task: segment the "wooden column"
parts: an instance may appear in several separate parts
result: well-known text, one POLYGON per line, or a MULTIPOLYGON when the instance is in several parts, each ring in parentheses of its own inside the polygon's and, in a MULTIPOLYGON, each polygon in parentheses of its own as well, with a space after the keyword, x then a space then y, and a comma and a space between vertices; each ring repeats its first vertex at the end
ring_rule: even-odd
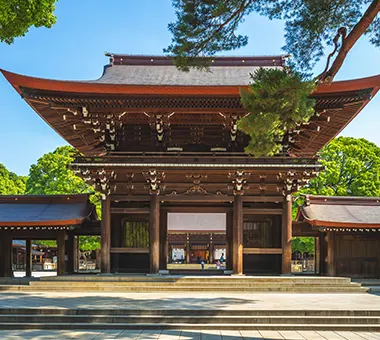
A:
POLYGON ((101 273, 110 273, 111 269, 110 257, 111 237, 111 218, 110 209, 111 203, 110 196, 106 195, 102 200, 102 209, 101 232, 101 273))
POLYGON ((1 254, 0 269, 0 277, 11 277, 12 275, 12 255, 13 251, 12 244, 12 238, 8 232, 2 232, 0 236, 0 245, 1 249, 0 250, 1 254))
POLYGON ((331 231, 327 231, 327 266, 328 276, 335 276, 336 274, 336 267, 335 254, 336 236, 335 232, 331 231))
POLYGON ((73 266, 74 272, 78 272, 79 270, 79 258, 80 254, 79 245, 79 236, 74 236, 73 243, 73 251, 74 261, 73 266))
POLYGON ((155 194, 151 195, 150 210, 150 274, 156 274, 159 272, 160 254, 160 203, 158 195, 155 194))
POLYGON ((187 233, 186 249, 186 264, 189 264, 190 262, 190 251, 191 253, 190 246, 190 239, 188 234, 187 233))
POLYGON ((234 213, 231 212, 227 213, 226 236, 226 255, 225 253, 226 261, 226 270, 232 270, 233 254, 233 241, 232 243, 233 237, 233 214, 234 213))
POLYGON ((324 232, 320 232, 319 235, 319 254, 320 252, 319 259, 320 260, 319 267, 320 270, 319 274, 322 275, 326 275, 327 273, 326 266, 327 250, 326 235, 324 232))
POLYGON ((212 234, 210 234, 209 252, 209 263, 212 264, 213 264, 214 260, 214 249, 213 245, 212 234))
POLYGON ((283 206, 282 223, 282 274, 290 274, 291 272, 292 246, 292 242, 291 244, 292 238, 292 198, 290 194, 288 194, 285 199, 283 206))
MULTIPOLYGON (((123 225, 124 225, 122 215, 118 214, 111 214, 111 221, 110 242, 110 246, 111 248, 115 247, 119 248, 125 246, 126 241, 125 234, 125 226, 123 231, 122 229, 123 225)), ((120 254, 113 254, 112 258, 112 262, 110 259, 111 267, 111 272, 115 273, 119 272, 120 266, 120 254)))
POLYGON ((167 268, 168 254, 168 243, 167 222, 167 212, 163 212, 165 213, 160 213, 160 257, 159 255, 160 263, 160 267, 159 265, 160 270, 166 270, 167 268))
POLYGON ((74 272, 74 264, 75 260, 74 249, 75 248, 74 243, 74 235, 72 231, 69 231, 68 233, 67 248, 66 255, 67 253, 67 266, 66 270, 68 274, 73 274, 74 272))
POLYGON ((32 275, 32 243, 30 239, 27 239, 26 242, 25 260, 26 264, 26 277, 31 277, 32 275))
POLYGON ((233 218, 233 247, 232 245, 233 253, 233 274, 238 275, 243 275, 243 204, 242 195, 237 195, 234 197, 233 218))
POLYGON ((57 241, 58 254, 57 265, 57 275, 64 275, 65 273, 65 238, 66 232, 64 231, 60 231, 58 232, 57 241))
POLYGON ((320 274, 320 269, 321 271, 320 264, 320 260, 321 256, 320 251, 320 237, 315 237, 314 240, 315 240, 314 247, 314 267, 315 265, 314 271, 316 274, 320 274))

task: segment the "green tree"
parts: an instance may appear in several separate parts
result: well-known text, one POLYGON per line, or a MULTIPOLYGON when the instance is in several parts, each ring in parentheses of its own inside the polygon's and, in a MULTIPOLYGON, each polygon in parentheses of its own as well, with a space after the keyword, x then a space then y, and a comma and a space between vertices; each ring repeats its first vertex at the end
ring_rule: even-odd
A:
POLYGON ((29 194, 41 195, 46 194, 69 194, 90 193, 94 192, 94 189, 88 185, 69 168, 69 166, 75 158, 77 154, 76 150, 70 146, 62 146, 64 147, 59 147, 53 152, 48 153, 44 155, 34 164, 30 168, 29 176, 26 185, 26 193, 29 194))
POLYGON ((339 70, 342 65, 347 54, 361 36, 365 34, 370 35, 370 42, 376 46, 380 46, 380 0, 323 0, 317 1, 301 0, 297 1, 291 0, 195 0, 171 0, 176 11, 177 21, 169 24, 169 29, 173 36, 172 42, 164 52, 174 55, 177 66, 183 69, 196 65, 208 64, 210 59, 199 58, 205 56, 211 56, 218 52, 232 50, 245 46, 248 42, 248 37, 238 33, 239 24, 243 22, 250 13, 254 12, 272 19, 285 19, 285 43, 284 50, 293 56, 296 66, 303 71, 309 71, 321 57, 325 55, 326 46, 334 46, 334 51, 337 55, 330 68, 326 69, 321 76, 322 81, 331 81, 339 70))
MULTIPOLYGON (((293 208, 293 218, 297 216, 298 207, 303 204, 302 196, 299 196, 300 193, 307 194, 331 196, 371 196, 380 197, 380 147, 364 139, 357 139, 350 137, 340 137, 333 140, 321 150, 321 162, 325 169, 318 176, 313 179, 295 195, 296 199, 293 208)), ((310 242, 309 238, 294 238, 292 243, 293 245, 293 250, 306 251, 310 253, 314 252, 314 247, 310 242)))
POLYGON ((49 28, 56 22, 56 18, 54 14, 56 0, 0 0, 0 41, 10 44, 13 43, 15 38, 23 36, 26 34, 31 26, 39 27, 43 26, 49 28))
MULTIPOLYGON (((28 179, 26 183, 26 193, 39 195, 50 194, 71 194, 94 193, 94 189, 73 172, 69 167, 77 155, 77 151, 71 146, 58 147, 54 152, 48 153, 42 156, 35 164, 31 166, 28 179)), ((100 248, 99 238, 95 236, 83 236, 80 241, 80 246, 84 247, 86 251, 100 248)), ((90 197, 91 202, 96 205, 98 216, 100 216, 100 195, 97 193, 90 197)))
POLYGON ((241 101, 251 114, 244 118, 239 120, 238 125, 239 129, 251 137, 249 144, 245 149, 246 153, 256 156, 271 156, 280 152, 282 140, 286 130, 295 128, 298 123, 308 121, 314 113, 315 100, 309 98, 309 94, 314 90, 315 86, 314 82, 305 82, 299 74, 295 73, 289 74, 287 70, 275 69, 270 69, 266 70, 261 68, 251 75, 252 81, 247 91, 241 91, 241 101))
POLYGON ((314 254, 315 252, 315 239, 312 237, 296 237, 292 239, 292 251, 300 251, 301 253, 305 253, 314 254))
POLYGON ((183 71, 188 71, 191 67, 206 68, 211 65, 213 55, 219 52, 237 49, 248 43, 248 37, 237 32, 240 23, 244 21, 250 13, 255 12, 271 19, 285 19, 285 51, 291 53, 293 59, 280 77, 271 70, 260 70, 252 75, 252 82, 247 93, 242 93, 242 103, 252 114, 240 119, 239 128, 252 138, 245 151, 254 156, 270 156, 279 152, 282 140, 281 138, 292 125, 300 124, 310 119, 314 112, 309 97, 319 82, 331 82, 341 67, 348 53, 362 35, 368 34, 373 45, 380 46, 380 0, 326 0, 316 1, 302 0, 298 1, 288 0, 171 0, 176 11, 177 21, 169 24, 169 29, 173 36, 172 42, 164 51, 173 56, 176 66, 183 71), (311 69, 320 58, 325 55, 326 46, 333 46, 333 51, 328 55, 326 67, 320 75, 312 79, 311 69), (289 88, 289 84, 295 84, 294 88, 289 88), (330 67, 330 60, 335 57, 330 67), (281 119, 284 114, 286 122, 281 119))
POLYGON ((364 139, 357 139, 350 137, 340 137, 335 139, 322 149, 320 154, 321 160, 324 170, 315 178, 310 181, 301 191, 301 193, 332 196, 373 196, 380 197, 380 148, 375 144, 364 139))
POLYGON ((6 169, 4 165, 0 164, 0 194, 3 195, 15 195, 24 194, 25 192, 27 177, 23 176, 19 176, 12 172, 10 172, 6 169))

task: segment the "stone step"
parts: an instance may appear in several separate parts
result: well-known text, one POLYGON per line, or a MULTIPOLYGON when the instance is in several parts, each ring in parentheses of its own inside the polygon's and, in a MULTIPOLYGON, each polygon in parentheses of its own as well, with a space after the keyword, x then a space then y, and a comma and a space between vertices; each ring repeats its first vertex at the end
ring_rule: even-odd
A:
POLYGON ((211 323, 220 325, 227 324, 326 324, 375 324, 380 325, 380 317, 376 316, 367 316, 363 317, 353 316, 305 316, 303 317, 282 315, 284 316, 235 316, 231 315, 217 316, 188 316, 176 315, 168 316, 136 315, 121 316, 95 315, 51 315, 47 314, 43 315, 33 315, 23 314, 19 315, 9 314, 0 315, 0 324, 11 323, 17 322, 21 324, 28 323, 46 323, 62 324, 66 323, 71 324, 83 323, 94 324, 100 323, 107 324, 118 323, 139 325, 140 324, 185 324, 189 325, 200 324, 207 324, 211 323))
MULTIPOLYGON (((37 287, 48 286, 57 286, 61 285, 70 286, 88 286, 99 287, 112 284, 120 286, 142 286, 140 285, 156 287, 157 286, 188 286, 191 284, 195 285, 200 284, 187 281, 163 282, 147 282, 143 281, 139 282, 134 281, 130 282, 126 281, 122 282, 118 281, 113 282, 109 281, 98 282, 98 281, 90 282, 92 281, 81 281, 75 282, 71 281, 65 282, 43 281, 31 281, 28 285, 37 287)), ((343 287, 347 286, 352 287, 361 287, 360 283, 330 283, 298 282, 254 282, 250 281, 232 282, 215 282, 211 281, 207 283, 208 286, 217 287, 266 287, 281 286, 285 287, 304 286, 322 287, 326 286, 333 287, 343 287)))
MULTIPOLYGON (((0 291, 54 291, 61 292, 65 291, 78 292, 133 292, 182 292, 185 290, 195 292, 214 292, 220 288, 211 285, 207 286, 198 286, 194 285, 188 286, 145 286, 141 285, 137 286, 119 285, 111 284, 97 287, 95 286, 84 286, 48 285, 44 286, 18 285, 4 285, 0 286, 0 291)), ((239 286, 228 286, 222 288, 224 292, 283 292, 316 293, 366 293, 369 288, 353 286, 320 286, 284 286, 278 285, 259 287, 247 287, 237 285, 239 286)))
POLYGON ((174 324, 166 323, 159 324, 155 323, 138 324, 122 323, 96 323, 92 324, 86 323, 76 323, 75 325, 67 323, 39 323, 35 322, 25 323, 19 323, 12 322, 8 323, 0 323, 0 329, 6 330, 31 329, 104 329, 156 329, 189 330, 193 329, 200 330, 276 330, 322 330, 345 331, 350 331, 373 332, 380 331, 380 324, 299 324, 298 322, 294 324, 238 324, 217 324, 213 323, 203 324, 182 324, 178 323, 174 324))
POLYGON ((120 315, 125 316, 131 315, 136 316, 179 316, 205 316, 209 317, 220 316, 285 316, 294 316, 298 317, 313 316, 336 316, 365 317, 369 316, 374 317, 380 317, 380 306, 378 310, 272 310, 251 309, 247 310, 213 309, 164 309, 160 310, 138 309, 85 309, 47 308, 0 308, 0 315, 84 315, 88 316, 99 315, 116 316, 120 315))
POLYGON ((193 276, 142 276, 138 276, 106 275, 83 276, 77 275, 73 275, 71 276, 41 277, 38 282, 42 282, 61 281, 68 282, 72 281, 77 282, 101 282, 105 281, 114 282, 150 282, 181 282, 202 283, 215 283, 219 282, 226 283, 226 282, 237 283, 245 282, 256 283, 262 282, 267 283, 288 283, 290 282, 320 284, 328 285, 335 284, 350 284, 351 282, 350 278, 334 277, 318 277, 272 276, 264 276, 260 277, 256 276, 239 276, 209 277, 205 276, 201 277, 193 276))

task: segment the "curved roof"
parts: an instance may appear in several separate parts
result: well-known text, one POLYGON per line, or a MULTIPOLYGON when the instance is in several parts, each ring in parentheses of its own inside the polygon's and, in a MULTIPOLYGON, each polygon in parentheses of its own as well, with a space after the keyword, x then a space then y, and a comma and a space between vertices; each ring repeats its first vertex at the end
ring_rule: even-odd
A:
POLYGON ((95 216, 94 207, 89 201, 89 195, 42 195, 44 196, 35 195, 0 196, 0 226, 10 227, 19 226, 59 226, 76 225, 80 224, 85 220, 95 216))
MULTIPOLYGON (((141 117, 144 112, 177 112, 172 119, 182 120, 181 114, 207 113, 234 112, 245 115, 248 111, 240 104, 240 90, 246 88, 249 82, 249 73, 260 67, 283 67, 285 56, 250 57, 217 57, 210 68, 211 72, 202 72, 194 69, 187 73, 178 71, 168 57, 156 56, 110 55, 110 65, 106 66, 102 77, 93 81, 64 81, 38 78, 21 75, 2 70, 1 71, 14 88, 45 121, 66 140, 81 152, 87 155, 99 155, 103 152, 98 139, 80 115, 70 116, 68 120, 64 119, 65 110, 70 112, 86 107, 90 113, 95 112, 101 119, 105 119, 106 114, 128 112, 122 119, 125 124, 134 123, 134 115, 141 117)), ((380 88, 380 75, 359 79, 334 82, 330 85, 320 84, 312 96, 316 101, 316 108, 318 112, 309 123, 292 132, 290 150, 291 155, 306 157, 313 156, 334 137, 361 111, 380 88)))
POLYGON ((298 220, 302 220, 303 219, 313 226, 324 227, 334 227, 369 228, 380 228, 380 198, 374 197, 335 197, 323 196, 305 195, 306 201, 304 206, 300 207, 299 211, 298 220))

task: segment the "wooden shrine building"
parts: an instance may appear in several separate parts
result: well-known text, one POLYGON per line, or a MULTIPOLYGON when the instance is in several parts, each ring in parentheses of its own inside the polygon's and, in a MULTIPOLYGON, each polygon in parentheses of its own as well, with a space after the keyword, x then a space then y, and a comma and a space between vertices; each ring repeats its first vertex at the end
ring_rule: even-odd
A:
POLYGON ((342 276, 368 278, 380 278, 380 198, 372 197, 336 197, 305 195, 305 204, 299 208, 297 219, 293 227, 293 236, 311 236, 316 238, 316 259, 320 274, 332 276, 342 276))
POLYGON ((103 273, 134 271, 156 273, 166 269, 168 254, 167 216, 172 213, 221 213, 226 215, 226 256, 228 269, 237 274, 252 272, 291 273, 292 201, 291 195, 321 171, 317 152, 341 131, 360 111, 379 90, 380 76, 323 84, 311 95, 316 101, 316 114, 310 121, 287 133, 282 142, 282 152, 274 157, 253 158, 243 152, 249 138, 237 129, 237 120, 249 113, 240 103, 239 91, 250 83, 250 74, 259 67, 282 68, 285 62, 283 56, 249 57, 219 57, 214 59, 209 72, 194 70, 186 73, 178 71, 168 57, 160 56, 110 55, 110 62, 99 79, 92 81, 61 81, 37 78, 1 71, 14 88, 42 119, 81 153, 71 166, 79 175, 103 194, 101 235, 102 243, 101 269, 103 273))
POLYGON ((0 277, 8 277, 12 276, 12 265, 11 261, 12 249, 12 240, 26 240, 25 250, 26 254, 26 276, 30 277, 32 273, 32 240, 56 240, 58 252, 57 261, 57 274, 73 273, 74 269, 76 256, 75 255, 78 250, 78 240, 77 236, 100 233, 95 208, 95 206, 89 202, 89 195, 84 194, 82 195, 49 195, 45 196, 41 195, 28 195, 0 196, 0 277))

